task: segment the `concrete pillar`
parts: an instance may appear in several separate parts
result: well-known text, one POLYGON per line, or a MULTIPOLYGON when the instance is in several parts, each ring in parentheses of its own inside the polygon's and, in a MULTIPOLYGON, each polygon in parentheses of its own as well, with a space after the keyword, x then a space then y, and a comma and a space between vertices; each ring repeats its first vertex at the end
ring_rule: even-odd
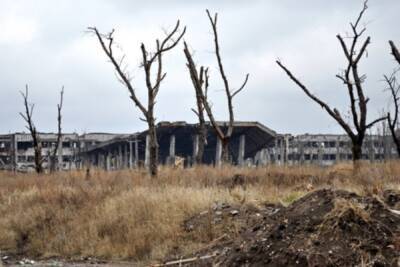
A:
POLYGON ((298 154, 299 152, 299 162, 301 165, 304 164, 305 159, 304 156, 304 141, 300 140, 298 140, 298 145, 299 149, 298 154))
POLYGON ((220 138, 217 137, 216 150, 215 162, 215 166, 217 167, 221 166, 222 147, 222 143, 220 139, 220 138))
POLYGON ((199 135, 194 135, 193 138, 193 152, 192 156, 194 162, 195 161, 197 157, 199 149, 199 135))
POLYGON ((146 140, 145 155, 145 167, 148 167, 149 166, 150 156, 150 139, 149 135, 146 135, 146 140))
POLYGON ((122 144, 118 145, 118 149, 117 164, 118 169, 123 169, 123 158, 122 145, 120 145, 122 144))
POLYGON ((131 168, 133 168, 133 148, 132 141, 129 141, 129 168, 133 169, 131 168))
POLYGON ((111 155, 110 151, 105 152, 107 153, 106 156, 106 170, 109 171, 111 170, 111 155))
POLYGON ((336 158, 335 163, 336 163, 340 162, 341 158, 340 160, 340 137, 337 137, 336 144, 335 142, 336 152, 336 158))
POLYGON ((289 136, 284 136, 284 162, 286 163, 288 162, 289 154, 289 136))
POLYGON ((319 142, 318 153, 318 163, 321 167, 322 166, 323 158, 324 146, 322 142, 319 142))
POLYGON ((167 160, 169 164, 173 164, 175 160, 175 135, 171 135, 170 138, 169 155, 168 159, 167 160))
POLYGON ((240 138, 239 145, 238 160, 238 164, 241 166, 245 165, 244 164, 245 147, 245 135, 241 135, 240 138))
POLYGON ((266 151, 267 150, 263 149, 261 150, 260 151, 260 164, 261 166, 265 166, 266 164, 266 159, 267 161, 266 155, 266 151))
POLYGON ((140 140, 136 139, 135 144, 135 159, 134 163, 135 167, 138 167, 139 163, 139 147, 138 145, 139 141, 140 140))

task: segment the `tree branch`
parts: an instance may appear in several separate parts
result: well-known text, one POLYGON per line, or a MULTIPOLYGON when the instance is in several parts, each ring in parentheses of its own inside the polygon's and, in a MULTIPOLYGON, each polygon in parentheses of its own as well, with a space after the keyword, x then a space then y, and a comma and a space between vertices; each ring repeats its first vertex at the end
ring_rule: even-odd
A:
POLYGON ((400 63, 400 55, 399 51, 395 45, 393 41, 389 41, 390 46, 391 48, 391 52, 395 59, 398 63, 399 65, 400 63))

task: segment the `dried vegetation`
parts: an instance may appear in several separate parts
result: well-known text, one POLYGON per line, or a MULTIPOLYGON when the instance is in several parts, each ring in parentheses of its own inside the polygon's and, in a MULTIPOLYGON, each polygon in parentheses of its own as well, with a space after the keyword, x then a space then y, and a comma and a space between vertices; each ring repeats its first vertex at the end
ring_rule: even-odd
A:
MULTIPOLYGON (((85 172, 66 172, 47 175, 0 173, 0 250, 9 254, 43 258, 49 257, 78 258, 87 256, 110 260, 130 260, 142 263, 156 262, 163 259, 188 255, 205 247, 214 240, 224 235, 231 237, 238 235, 251 219, 235 216, 234 210, 251 213, 251 209, 259 209, 269 203, 286 206, 311 191, 322 188, 344 189, 362 195, 380 195, 384 189, 398 190, 400 185, 400 163, 395 161, 379 164, 364 164, 357 175, 353 173, 351 165, 342 164, 327 168, 308 166, 289 167, 243 168, 224 166, 220 168, 200 167, 182 170, 161 167, 158 179, 152 179, 145 170, 106 172, 93 169, 88 179, 85 172), (197 214, 205 214, 219 205, 227 205, 231 208, 220 212, 223 223, 216 224, 211 217, 202 220, 201 231, 188 231, 187 224, 197 214), (238 219, 233 221, 229 218, 229 214, 238 219)), ((340 202, 335 202, 333 212, 340 214, 344 204, 340 202)), ((352 209, 356 211, 360 209, 354 202, 352 209)), ((360 216, 368 221, 367 215, 361 212, 360 216)))

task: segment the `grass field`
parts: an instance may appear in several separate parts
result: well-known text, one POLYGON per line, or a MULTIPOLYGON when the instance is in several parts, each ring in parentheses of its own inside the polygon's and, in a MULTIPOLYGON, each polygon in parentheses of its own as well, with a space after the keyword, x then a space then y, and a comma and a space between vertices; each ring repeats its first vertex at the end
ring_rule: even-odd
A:
POLYGON ((351 165, 341 164, 326 169, 313 166, 294 167, 240 168, 229 166, 214 168, 204 166, 188 169, 161 168, 159 178, 150 178, 144 170, 106 172, 93 169, 89 177, 83 172, 65 172, 48 175, 0 173, 0 250, 39 258, 54 257, 73 257, 90 256, 114 260, 132 260, 142 262, 156 261, 165 258, 172 251, 187 254, 205 245, 207 241, 207 233, 194 235, 183 231, 182 222, 192 215, 208 209, 216 201, 228 202, 239 205, 259 205, 265 202, 280 202, 287 205, 311 190, 324 187, 341 188, 361 194, 377 194, 387 188, 400 188, 400 162, 393 161, 388 163, 374 164, 364 163, 356 174, 351 165), (234 187, 232 177, 238 174, 243 174, 245 186, 234 187))

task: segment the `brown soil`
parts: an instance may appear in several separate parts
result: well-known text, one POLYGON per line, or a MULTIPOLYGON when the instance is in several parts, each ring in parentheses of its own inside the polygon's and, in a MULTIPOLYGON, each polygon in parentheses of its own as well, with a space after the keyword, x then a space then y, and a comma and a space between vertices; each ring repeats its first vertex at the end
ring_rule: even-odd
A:
POLYGON ((184 226, 189 231, 205 231, 220 224, 219 228, 236 223, 239 227, 236 232, 226 230, 226 235, 216 240, 193 256, 217 255, 203 260, 196 260, 189 263, 194 266, 208 266, 212 265, 229 266, 398 266, 400 253, 400 216, 392 210, 400 206, 400 193, 393 191, 386 191, 380 196, 362 197, 346 191, 324 189, 310 193, 285 208, 281 206, 271 205, 259 208, 241 207, 232 207, 227 204, 218 206, 208 212, 189 219, 184 226))

